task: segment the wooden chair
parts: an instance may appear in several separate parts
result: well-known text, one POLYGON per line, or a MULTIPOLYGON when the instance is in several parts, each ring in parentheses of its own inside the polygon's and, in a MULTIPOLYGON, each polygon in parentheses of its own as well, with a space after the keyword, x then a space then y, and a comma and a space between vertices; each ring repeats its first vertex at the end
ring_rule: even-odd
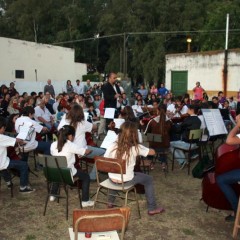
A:
POLYGON ((52 196, 56 197, 59 201, 60 198, 66 198, 66 219, 68 219, 68 202, 69 196, 68 192, 69 188, 76 188, 78 191, 78 195, 80 204, 80 208, 82 208, 80 189, 80 183, 78 179, 73 179, 71 170, 67 165, 67 160, 65 156, 58 156, 40 155, 40 153, 37 157, 39 163, 43 165, 43 169, 45 177, 47 181, 47 191, 48 191, 45 203, 44 211, 43 215, 45 216, 46 211, 48 202, 49 201, 49 197, 52 196), (53 182, 59 184, 59 192, 56 194, 51 194, 51 190, 53 182), (62 196, 60 193, 60 187, 63 187, 66 196, 62 196), (77 186, 73 183, 77 182, 77 186))
POLYGON ((120 192, 118 193, 122 192, 124 195, 123 197, 121 194, 114 197, 120 198, 124 200, 124 206, 127 206, 128 200, 132 201, 136 201, 139 217, 141 219, 139 204, 136 190, 135 185, 132 184, 128 182, 124 183, 123 180, 123 174, 126 173, 126 160, 119 159, 115 159, 98 156, 97 156, 93 159, 95 159, 95 163, 97 174, 97 186, 98 186, 94 203, 94 209, 95 207, 97 202, 108 204, 108 201, 104 201, 98 200, 99 192, 102 192, 99 190, 107 190, 107 195, 106 193, 107 199, 109 195, 111 195, 108 190, 114 190, 120 192), (100 172, 107 173, 116 173, 121 175, 121 183, 117 184, 113 182, 108 178, 105 180, 101 182, 100 179, 100 172), (134 191, 134 199, 128 197, 130 191, 134 191))
POLYGON ((127 227, 130 217, 130 208, 128 207, 121 207, 123 208, 102 209, 94 210, 90 209, 92 210, 77 209, 73 211, 73 229, 75 237, 74 239, 77 240, 78 238, 78 232, 102 232, 113 231, 117 230, 121 231, 121 240, 125 239, 124 238, 125 231, 127 227))
POLYGON ((192 161, 191 156, 193 152, 197 151, 199 155, 200 160, 201 158, 201 150, 199 146, 198 145, 194 147, 192 145, 197 142, 197 144, 200 140, 202 136, 202 129, 197 129, 193 130, 190 130, 189 135, 189 143, 190 143, 188 148, 178 147, 174 147, 172 158, 172 172, 174 168, 174 163, 176 158, 175 157, 175 152, 176 150, 180 150, 187 154, 188 174, 189 176, 190 172, 190 169, 191 159, 192 161))
MULTIPOLYGON (((168 156, 168 151, 164 151, 166 150, 162 148, 163 150, 160 151, 156 149, 155 148, 156 152, 156 157, 152 159, 146 158, 148 159, 143 158, 142 157, 140 166, 144 173, 150 174, 149 173, 150 171, 153 166, 156 162, 159 157, 159 156, 164 155, 168 156)), ((143 141, 143 145, 147 147, 149 147, 149 142, 154 142, 161 143, 162 141, 162 136, 161 134, 147 133, 147 135, 142 135, 143 141)), ((167 170, 167 166, 164 170, 165 176, 166 177, 167 170)), ((166 164, 167 165, 168 165, 167 161, 166 164)))

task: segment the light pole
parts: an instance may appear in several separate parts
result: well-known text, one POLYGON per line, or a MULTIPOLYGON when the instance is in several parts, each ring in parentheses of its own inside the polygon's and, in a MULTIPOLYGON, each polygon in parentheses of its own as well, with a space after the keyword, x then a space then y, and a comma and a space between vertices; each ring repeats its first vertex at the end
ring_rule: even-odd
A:
POLYGON ((188 37, 187 40, 187 52, 190 53, 191 51, 191 44, 192 40, 191 37, 188 37))

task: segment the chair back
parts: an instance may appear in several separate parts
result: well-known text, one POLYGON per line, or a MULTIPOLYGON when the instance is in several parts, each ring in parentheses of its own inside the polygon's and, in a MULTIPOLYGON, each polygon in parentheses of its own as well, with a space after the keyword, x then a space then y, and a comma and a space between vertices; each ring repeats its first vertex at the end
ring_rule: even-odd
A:
POLYGON ((95 156, 95 161, 96 169, 99 171, 107 173, 112 173, 125 174, 126 172, 126 160, 113 158, 109 158, 100 156, 95 156))
POLYGON ((67 165, 67 160, 65 156, 60 156, 40 155, 39 153, 39 155, 35 157, 38 159, 39 163, 43 165, 43 168, 44 174, 48 182, 63 183, 70 185, 74 184, 73 183, 73 179, 71 170, 67 165))
POLYGON ((203 130, 201 129, 193 129, 195 130, 190 130, 189 135, 189 139, 192 143, 192 141, 196 142, 197 140, 197 142, 202 138, 202 134, 203 130))
POLYGON ((121 239, 123 239, 124 233, 127 226, 129 222, 130 216, 130 208, 128 207, 120 207, 122 208, 102 209, 92 209, 88 210, 82 209, 75 209, 73 212, 73 229, 75 233, 75 239, 77 239, 77 236, 78 232, 102 232, 107 231, 122 230, 121 239))

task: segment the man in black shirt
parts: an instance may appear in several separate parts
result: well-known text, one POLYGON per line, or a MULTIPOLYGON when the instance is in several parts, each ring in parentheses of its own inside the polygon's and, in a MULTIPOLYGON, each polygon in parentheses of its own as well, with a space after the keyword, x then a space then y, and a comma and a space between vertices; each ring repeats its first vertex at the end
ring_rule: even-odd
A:
MULTIPOLYGON (((173 154, 174 147, 180 147, 186 149, 188 149, 190 144, 189 141, 189 134, 190 130, 199 129, 200 129, 201 124, 201 120, 199 119, 197 115, 198 107, 194 105, 190 105, 188 108, 188 113, 190 116, 185 119, 184 120, 179 126, 181 134, 181 140, 175 141, 170 142, 170 150, 173 154)), ((180 166, 184 167, 187 162, 186 156, 185 156, 184 152, 180 150, 176 150, 175 153, 175 157, 180 165, 180 166)), ((195 143, 191 145, 194 147, 195 143)))

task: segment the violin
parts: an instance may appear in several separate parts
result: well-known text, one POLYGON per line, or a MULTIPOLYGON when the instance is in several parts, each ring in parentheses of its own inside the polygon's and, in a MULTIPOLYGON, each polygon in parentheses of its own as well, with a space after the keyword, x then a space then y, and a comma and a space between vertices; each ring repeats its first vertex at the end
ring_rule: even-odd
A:
MULTIPOLYGON (((240 145, 229 145, 225 143, 220 145, 217 150, 215 156, 215 171, 207 173, 204 177, 202 181, 202 198, 205 203, 209 206, 217 209, 226 210, 232 210, 230 203, 228 201, 216 182, 216 177, 221 174, 236 169, 240 169, 240 145)), ((240 184, 233 184, 233 188, 237 195, 240 195, 240 184)))

